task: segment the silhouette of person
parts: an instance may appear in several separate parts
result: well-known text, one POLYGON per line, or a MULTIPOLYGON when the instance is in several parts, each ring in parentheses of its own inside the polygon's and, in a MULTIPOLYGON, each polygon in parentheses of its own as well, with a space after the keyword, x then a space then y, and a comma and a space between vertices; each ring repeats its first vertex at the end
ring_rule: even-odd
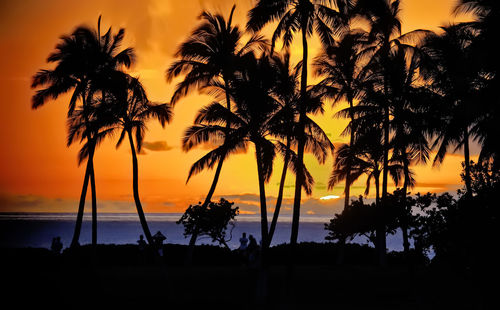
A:
POLYGON ((153 240, 156 247, 160 256, 163 256, 163 241, 167 239, 166 238, 159 230, 153 237, 153 240))
POLYGON ((246 234, 247 233, 243 232, 242 237, 239 239, 240 243, 239 250, 241 251, 245 251, 247 248, 248 240, 246 236, 246 234))
POLYGON ((256 262, 258 249, 259 247, 257 243, 255 238, 250 233, 249 238, 249 243, 247 248, 248 256, 248 260, 249 264, 253 265, 256 262))
POLYGON ((58 237, 54 237, 52 240, 51 249, 55 254, 59 254, 63 247, 63 245, 61 241, 59 235, 58 237))
POLYGON ((144 236, 142 235, 140 235, 140 239, 137 241, 139 248, 139 249, 141 252, 144 251, 147 245, 146 241, 144 240, 144 236))

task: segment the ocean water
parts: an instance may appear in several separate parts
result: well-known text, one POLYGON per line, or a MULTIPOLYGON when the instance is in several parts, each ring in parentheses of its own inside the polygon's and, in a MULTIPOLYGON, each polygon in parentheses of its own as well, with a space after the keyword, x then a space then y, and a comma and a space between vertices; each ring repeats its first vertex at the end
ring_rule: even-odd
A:
MULTIPOLYGON (((50 248, 53 237, 60 236, 64 247, 69 246, 74 230, 76 215, 67 213, 0 213, 0 247, 33 247, 50 248)), ((97 239, 99 244, 136 244, 139 237, 143 232, 137 214, 114 214, 99 214, 97 227, 98 233, 97 239)), ((160 231, 168 238, 164 243, 183 244, 188 244, 189 238, 183 237, 183 226, 175 223, 182 214, 145 214, 152 234, 160 231)), ((305 215, 301 217, 298 242, 325 242, 327 232, 324 228, 324 223, 328 222, 330 218, 318 216, 305 215)), ((239 215, 231 234, 233 238, 227 243, 233 250, 239 246, 239 239, 243 232, 254 235, 260 241, 260 217, 255 215, 239 215)), ((272 245, 288 243, 291 231, 291 216, 281 216, 274 235, 272 245)), ((80 236, 80 244, 91 244, 91 215, 85 213, 80 236)), ((388 236, 387 241, 388 250, 397 251, 402 251, 402 242, 401 233, 399 232, 394 235, 388 236)), ((199 238, 197 244, 212 244, 211 239, 199 238)), ((358 243, 367 243, 365 238, 360 237, 352 241, 358 243)))

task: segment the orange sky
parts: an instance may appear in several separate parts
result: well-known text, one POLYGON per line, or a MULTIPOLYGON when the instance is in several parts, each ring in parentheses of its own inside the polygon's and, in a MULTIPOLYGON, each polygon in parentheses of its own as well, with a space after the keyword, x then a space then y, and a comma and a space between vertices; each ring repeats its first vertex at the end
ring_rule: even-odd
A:
MULTIPOLYGON (((137 53, 137 62, 131 71, 140 77, 151 100, 167 102, 172 94, 174 83, 167 85, 163 74, 173 59, 173 54, 179 43, 183 41, 197 22, 196 18, 202 9, 223 12, 226 17, 235 0, 191 0, 187 1, 159 0, 138 1, 110 0, 67 1, 61 0, 0 1, 0 146, 0 212, 75 212, 83 180, 84 166, 77 167, 76 156, 79 146, 66 147, 66 114, 68 97, 64 96, 35 111, 31 110, 30 99, 34 92, 30 87, 31 76, 39 69, 48 68, 45 60, 57 43, 60 35, 69 33, 79 24, 95 25, 99 14, 103 15, 102 27, 126 28, 124 47, 133 46, 137 53)), ((147 212, 181 212, 190 204, 202 200, 211 182, 213 171, 206 171, 185 182, 190 165, 207 150, 199 149, 184 154, 179 148, 182 131, 192 123, 195 113, 201 106, 210 102, 210 97, 193 93, 179 102, 175 108, 174 121, 164 129, 156 124, 151 123, 145 140, 151 144, 139 158, 140 193, 147 212), (166 147, 154 148, 155 143, 166 147)), ((131 178, 132 163, 128 144, 124 144, 117 151, 114 146, 116 140, 109 140, 99 148, 95 157, 97 190, 100 212, 134 212, 131 178)), ((257 176, 253 150, 245 154, 235 155, 224 164, 216 195, 230 198, 248 212, 258 212, 256 197, 258 193, 257 176)), ((403 32, 418 28, 437 30, 438 26, 451 22, 450 12, 456 0, 402 0, 403 32)), ((462 157, 451 154, 440 168, 416 167, 418 185, 414 192, 455 190, 459 185, 462 157)), ((322 201, 318 198, 328 195, 342 195, 343 184, 328 192, 326 186, 332 163, 331 157, 323 167, 307 157, 310 171, 317 182, 312 197, 305 197, 303 213, 332 214, 340 208, 341 200, 322 201)), ((333 110, 327 107, 326 114, 315 118, 335 143, 344 141, 338 136, 346 122, 332 118, 333 110)), ((248 9, 253 5, 251 0, 239 0, 234 21, 244 27, 248 9)), ((277 160, 273 177, 266 188, 271 202, 276 193, 282 164, 277 160)), ((316 40, 311 40, 309 56, 314 57, 321 47, 316 40)), ((294 179, 290 176, 287 180, 286 198, 292 198, 294 179)), ((364 179, 353 185, 353 195, 364 191, 364 179)), ((301 48, 296 45, 292 51, 295 62, 301 57, 301 48)))

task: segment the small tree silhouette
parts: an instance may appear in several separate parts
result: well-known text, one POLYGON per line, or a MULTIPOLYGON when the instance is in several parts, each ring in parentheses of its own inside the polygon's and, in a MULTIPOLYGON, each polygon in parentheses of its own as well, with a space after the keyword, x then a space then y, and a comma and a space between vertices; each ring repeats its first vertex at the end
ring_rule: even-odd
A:
POLYGON ((235 218, 239 213, 239 207, 233 207, 234 203, 221 198, 219 202, 209 202, 207 206, 200 203, 196 205, 190 205, 180 219, 175 223, 184 225, 184 236, 186 237, 195 233, 199 236, 207 236, 211 238, 213 242, 217 242, 229 249, 228 243, 232 238, 232 231, 234 227, 235 218), (229 238, 228 239, 227 228, 230 224, 229 238))

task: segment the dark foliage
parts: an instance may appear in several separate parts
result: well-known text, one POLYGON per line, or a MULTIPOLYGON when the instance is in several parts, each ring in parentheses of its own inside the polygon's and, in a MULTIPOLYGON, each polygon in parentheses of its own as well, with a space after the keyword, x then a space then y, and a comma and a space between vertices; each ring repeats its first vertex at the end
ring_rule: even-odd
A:
POLYGON ((417 202, 416 206, 419 210, 420 215, 418 215, 411 233, 419 249, 423 251, 433 250, 435 254, 434 264, 449 264, 462 267, 471 268, 493 266, 498 262, 498 255, 493 248, 498 241, 500 234, 498 199, 498 193, 500 193, 500 174, 496 171, 492 171, 490 166, 484 166, 471 162, 471 172, 473 196, 468 196, 464 190, 458 190, 458 199, 446 193, 439 196, 428 194, 424 196, 417 196, 417 202))
POLYGON ((368 204, 364 203, 363 197, 359 196, 357 200, 352 200, 350 204, 339 214, 338 214, 325 225, 325 229, 329 231, 328 235, 324 238, 327 240, 340 240, 343 238, 350 240, 357 236, 366 236, 371 242, 375 243, 375 233, 377 226, 379 216, 381 216, 380 220, 383 220, 386 226, 386 234, 393 234, 399 226, 399 219, 401 212, 398 202, 397 190, 393 195, 389 194, 384 202, 380 204, 381 214, 377 211, 375 203, 368 204))
POLYGON ((233 207, 234 203, 221 198, 219 202, 209 202, 206 206, 202 204, 192 205, 189 206, 181 217, 176 223, 184 225, 184 236, 189 236, 195 233, 199 236, 207 236, 211 238, 213 242, 218 242, 228 248, 227 242, 231 240, 235 217, 239 214, 239 207, 233 207), (226 232, 228 225, 231 226, 228 237, 226 232))

